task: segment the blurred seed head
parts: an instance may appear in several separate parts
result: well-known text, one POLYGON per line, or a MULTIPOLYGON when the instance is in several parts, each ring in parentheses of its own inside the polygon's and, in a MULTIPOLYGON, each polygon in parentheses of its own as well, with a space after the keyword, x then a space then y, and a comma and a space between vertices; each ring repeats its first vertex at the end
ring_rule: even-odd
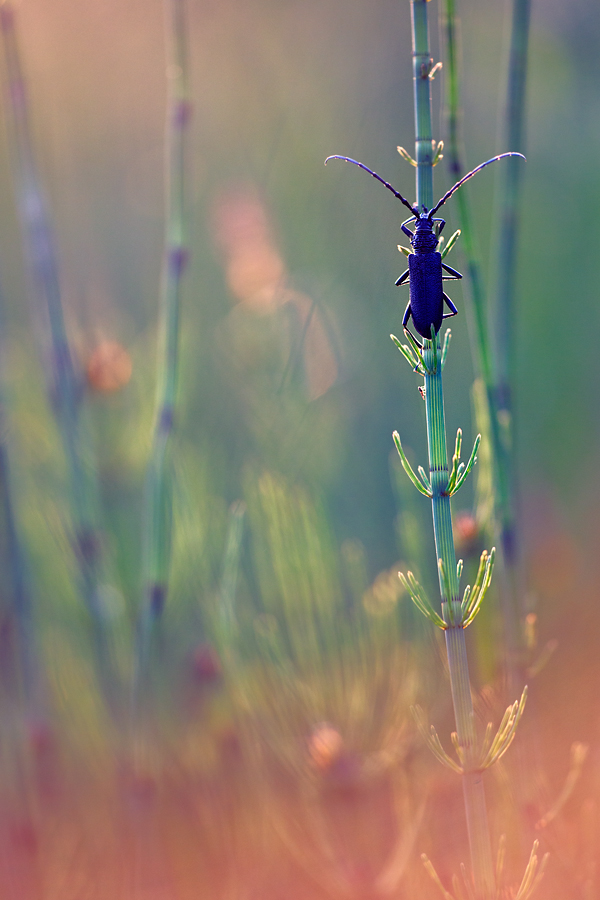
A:
POLYGON ((100 393, 114 393, 126 386, 132 376, 132 361, 128 352, 120 343, 110 340, 103 340, 96 347, 89 356, 86 367, 86 374, 89 387, 94 391, 100 393))
POLYGON ((524 622, 524 633, 526 646, 528 650, 534 650, 537 644, 537 615, 532 612, 526 615, 524 622))
POLYGON ((206 642, 198 646, 193 652, 191 662, 193 679, 202 684, 213 683, 221 677, 222 673, 222 668, 220 659, 214 647, 206 642))
POLYGON ((474 516, 469 511, 461 511, 455 517, 453 523, 454 540, 457 553, 463 553, 467 555, 475 550, 479 534, 479 526, 474 516))
POLYGON ((222 254, 228 288, 242 311, 256 315, 273 314, 284 308, 285 313, 280 322, 282 347, 301 339, 301 353, 297 354, 303 368, 309 400, 314 400, 326 393, 338 377, 338 365, 324 318, 312 298, 290 286, 286 266, 278 247, 265 206, 251 186, 230 190, 216 200, 213 213, 215 236, 222 254))
POLYGON ((366 611, 375 616, 384 616, 392 612, 399 598, 404 590, 403 586, 398 577, 398 569, 401 564, 397 563, 388 570, 382 571, 363 595, 362 602, 366 611))
POLYGON ((315 727, 309 738, 308 747, 309 756, 312 764, 316 769, 322 772, 328 772, 341 758, 344 751, 344 741, 339 731, 333 726, 327 723, 321 723, 315 727))
POLYGON ((242 188, 224 195, 217 201, 214 212, 214 218, 217 241, 224 255, 227 284, 236 300, 255 312, 267 312, 281 305, 285 299, 284 293, 285 265, 275 245, 265 208, 252 188, 242 188))

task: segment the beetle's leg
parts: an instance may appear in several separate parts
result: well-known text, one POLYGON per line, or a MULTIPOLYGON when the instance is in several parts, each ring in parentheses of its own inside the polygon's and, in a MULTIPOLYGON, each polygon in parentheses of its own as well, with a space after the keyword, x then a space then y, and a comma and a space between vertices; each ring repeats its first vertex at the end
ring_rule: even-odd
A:
POLYGON ((447 295, 448 294, 443 293, 444 300, 451 311, 451 312, 443 315, 442 317, 443 319, 454 316, 454 315, 458 314, 458 310, 453 302, 447 295))
POLYGON ((442 280, 462 279, 463 275, 456 270, 443 263, 442 264, 442 268, 450 274, 451 278, 445 278, 442 280))
MULTIPOLYGON (((412 333, 408 328, 408 323, 412 313, 410 302, 409 302, 406 308, 403 319, 402 323, 403 329, 412 339, 419 348, 423 350, 423 345, 416 339, 412 333)), ((417 369, 414 370, 417 371, 417 369)))
MULTIPOLYGON (((423 350, 423 344, 418 341, 408 327, 404 325, 404 330, 405 334, 410 336, 415 345, 421 350, 423 350)), ((413 371, 418 372, 418 364, 413 371)))
MULTIPOLYGON (((414 345, 419 351, 423 351, 423 344, 418 341, 408 327, 404 326, 404 331, 405 335, 410 338, 414 345)), ((421 359, 413 369, 414 372, 419 372, 419 368, 421 361, 421 359)))
POLYGON ((431 221, 438 224, 438 228, 437 232, 438 236, 441 235, 442 232, 445 226, 446 222, 444 219, 440 218, 435 218, 431 221))
POLYGON ((410 231, 406 225, 411 222, 415 221, 415 216, 413 216, 401 223, 401 229, 405 235, 410 238, 414 237, 414 232, 410 231))
POLYGON ((410 269, 407 269, 399 278, 395 283, 396 286, 399 286, 403 284, 406 280, 410 273, 410 269))

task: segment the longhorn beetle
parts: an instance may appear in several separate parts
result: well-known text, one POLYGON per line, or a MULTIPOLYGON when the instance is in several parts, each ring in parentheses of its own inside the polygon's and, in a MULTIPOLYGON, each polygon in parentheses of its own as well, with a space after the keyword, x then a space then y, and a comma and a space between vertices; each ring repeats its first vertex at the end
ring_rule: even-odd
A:
POLYGON ((386 181, 362 163, 344 156, 330 156, 325 161, 325 165, 331 159, 340 159, 360 167, 379 181, 412 212, 411 217, 402 223, 401 229, 410 240, 412 251, 408 257, 409 268, 394 282, 398 286, 409 280, 409 301, 403 317, 403 327, 418 345, 422 346, 414 337, 407 326, 412 315, 415 330, 426 339, 432 339, 432 327, 438 334, 443 319, 456 315, 458 311, 455 305, 443 290, 442 281, 462 278, 462 274, 442 262, 442 255, 437 249, 440 235, 445 225, 445 220, 433 216, 459 187, 481 170, 490 164, 505 157, 518 156, 525 159, 522 153, 508 152, 491 158, 468 173, 450 188, 430 211, 423 205, 420 211, 416 203, 412 205, 386 181), (449 314, 443 312, 444 301, 450 310, 449 314), (413 221, 415 230, 411 231, 408 226, 413 221))

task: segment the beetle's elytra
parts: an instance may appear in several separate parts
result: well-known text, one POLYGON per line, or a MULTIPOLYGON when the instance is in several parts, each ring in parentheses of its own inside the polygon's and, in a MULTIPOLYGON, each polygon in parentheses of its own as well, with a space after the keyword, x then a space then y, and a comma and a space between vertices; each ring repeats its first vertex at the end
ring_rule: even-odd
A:
POLYGON ((494 157, 476 167, 452 186, 431 210, 411 204, 385 180, 362 163, 344 156, 331 156, 326 159, 325 164, 331 159, 340 159, 351 163, 365 170, 384 185, 410 210, 412 216, 400 225, 403 232, 410 239, 411 249, 408 259, 409 267, 396 282, 396 286, 409 282, 409 301, 403 317, 403 328, 414 338, 407 327, 412 316, 415 329, 423 338, 432 339, 432 327, 437 335, 444 318, 456 315, 458 311, 451 299, 443 291, 443 281, 463 278, 461 273, 445 264, 438 249, 439 237, 445 225, 445 220, 433 216, 461 185, 491 163, 507 157, 516 156, 526 159, 523 154, 516 152, 507 152, 494 157), (451 312, 444 313, 444 302, 451 312), (414 232, 407 227, 414 222, 414 232))

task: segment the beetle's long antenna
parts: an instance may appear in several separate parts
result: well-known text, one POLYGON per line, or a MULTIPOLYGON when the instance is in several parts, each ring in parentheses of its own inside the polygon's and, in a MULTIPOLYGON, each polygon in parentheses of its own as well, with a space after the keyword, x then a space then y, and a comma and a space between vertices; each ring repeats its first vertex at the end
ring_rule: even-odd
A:
POLYGON ((459 187, 485 167, 494 162, 507 157, 516 156, 526 159, 524 155, 515 151, 511 151, 499 155, 492 158, 481 164, 461 178, 439 201, 429 212, 428 217, 430 220, 433 215, 452 195, 459 187))
POLYGON ((391 184, 387 182, 376 173, 362 163, 347 157, 335 155, 333 156, 329 156, 325 161, 325 166, 330 159, 339 159, 354 164, 367 172, 381 183, 393 193, 395 197, 399 199, 408 209, 410 209, 412 214, 415 215, 415 208, 398 192, 393 188, 391 184))

